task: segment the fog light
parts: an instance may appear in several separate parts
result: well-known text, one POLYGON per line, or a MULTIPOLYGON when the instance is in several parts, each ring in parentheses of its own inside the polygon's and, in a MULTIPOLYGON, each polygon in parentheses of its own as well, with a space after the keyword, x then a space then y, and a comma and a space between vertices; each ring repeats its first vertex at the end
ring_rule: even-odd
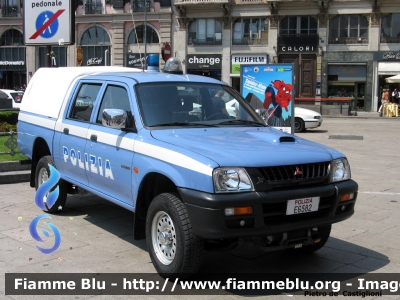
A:
POLYGON ((239 224, 241 224, 239 225, 243 227, 245 225, 245 221, 243 220, 241 220, 239 224))
POLYGON ((350 194, 346 194, 340 195, 340 199, 339 200, 340 202, 344 201, 351 200, 354 198, 354 193, 348 193, 350 194))
POLYGON ((244 215, 253 214, 253 210, 251 206, 247 207, 239 207, 229 208, 225 208, 225 216, 231 216, 244 215))
POLYGON ((347 208, 346 207, 344 204, 341 208, 342 212, 343 211, 347 208))

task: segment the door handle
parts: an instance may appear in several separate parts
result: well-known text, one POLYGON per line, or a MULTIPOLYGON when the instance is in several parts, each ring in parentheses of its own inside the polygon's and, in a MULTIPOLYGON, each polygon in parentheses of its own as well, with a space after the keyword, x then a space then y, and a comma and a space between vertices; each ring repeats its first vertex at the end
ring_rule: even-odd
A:
POLYGON ((91 141, 97 141, 97 135, 92 134, 90 138, 91 141))
POLYGON ((69 128, 64 128, 63 131, 64 134, 69 134, 69 128))

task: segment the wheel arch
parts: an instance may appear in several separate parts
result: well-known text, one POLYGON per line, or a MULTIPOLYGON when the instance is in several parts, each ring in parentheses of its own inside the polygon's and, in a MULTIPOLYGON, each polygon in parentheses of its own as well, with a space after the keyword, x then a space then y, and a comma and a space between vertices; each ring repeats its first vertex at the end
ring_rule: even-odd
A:
POLYGON ((35 140, 33 147, 32 154, 31 168, 30 185, 31 187, 35 187, 35 176, 37 164, 41 157, 48 155, 51 155, 50 149, 47 143, 43 138, 39 137, 35 140))
POLYGON ((164 193, 174 193, 178 194, 178 190, 177 187, 173 181, 165 175, 160 173, 155 172, 151 172, 146 175, 141 182, 138 192, 138 196, 136 201, 134 217, 134 238, 137 240, 146 238, 145 227, 146 217, 148 209, 152 200, 158 195, 164 193))

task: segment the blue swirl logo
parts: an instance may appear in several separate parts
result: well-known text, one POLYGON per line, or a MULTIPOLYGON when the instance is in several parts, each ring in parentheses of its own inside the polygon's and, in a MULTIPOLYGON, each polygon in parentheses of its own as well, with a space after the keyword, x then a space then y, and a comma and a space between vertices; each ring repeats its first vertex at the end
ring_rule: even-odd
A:
POLYGON ((59 188, 57 185, 56 189, 51 192, 48 191, 50 191, 52 187, 56 185, 60 178, 60 174, 54 167, 49 164, 48 164, 50 171, 50 176, 47 181, 40 185, 36 193, 35 198, 35 204, 40 208, 43 210, 50 209, 54 204, 58 198, 59 194, 59 188), (48 194, 46 200, 46 204, 44 200, 45 199, 47 192, 48 194))
MULTIPOLYGON (((43 222, 53 231, 55 240, 54 245, 50 248, 44 248, 37 246, 36 247, 38 250, 45 254, 49 254, 53 252, 59 248, 61 241, 61 236, 59 231, 57 227, 52 224, 48 222, 43 222)), ((45 214, 41 214, 34 218, 31 222, 29 226, 29 230, 31 235, 36 241, 40 242, 44 242, 42 238, 39 235, 37 231, 37 226, 38 222, 42 219, 51 219, 50 215, 45 214)), ((51 236, 50 235, 49 233, 46 229, 42 229, 42 233, 47 237, 51 236)))
MULTIPOLYGON (((47 181, 40 185, 36 193, 35 198, 35 203, 40 209, 44 210, 48 210, 54 205, 58 198, 59 194, 59 187, 57 186, 54 190, 50 192, 50 191, 58 182, 60 178, 60 174, 52 165, 48 164, 50 172, 50 176, 47 181)), ((61 241, 61 236, 58 228, 54 225, 48 222, 44 222, 50 229, 53 232, 55 241, 54 240, 54 245, 50 248, 44 248, 36 246, 38 250, 45 254, 49 254, 53 252, 59 248, 61 241)), ((38 235, 37 228, 38 222, 42 219, 52 219, 49 215, 45 214, 41 214, 34 218, 31 222, 29 226, 29 230, 31 235, 36 241, 40 242, 44 242, 42 238, 38 235)), ((45 237, 51 237, 49 233, 46 229, 42 229, 42 233, 43 233, 45 237)))

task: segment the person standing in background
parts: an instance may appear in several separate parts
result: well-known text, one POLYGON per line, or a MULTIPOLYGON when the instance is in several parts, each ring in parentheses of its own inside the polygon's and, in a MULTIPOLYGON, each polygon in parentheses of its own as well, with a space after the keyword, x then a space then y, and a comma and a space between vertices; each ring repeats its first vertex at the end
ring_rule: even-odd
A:
POLYGON ((386 104, 390 102, 389 98, 390 99, 389 89, 383 89, 381 105, 378 111, 379 115, 382 116, 382 109, 385 103, 386 104))
POLYGON ((392 100, 391 102, 398 104, 399 104, 399 90, 398 92, 397 88, 395 88, 392 94, 392 100))
POLYGON ((395 88, 392 93, 391 97, 391 101, 392 103, 396 103, 398 104, 397 100, 398 102, 398 99, 399 95, 397 89, 398 88, 395 88))
POLYGON ((386 103, 390 102, 390 93, 389 89, 386 89, 383 95, 383 100, 386 100, 386 103))

